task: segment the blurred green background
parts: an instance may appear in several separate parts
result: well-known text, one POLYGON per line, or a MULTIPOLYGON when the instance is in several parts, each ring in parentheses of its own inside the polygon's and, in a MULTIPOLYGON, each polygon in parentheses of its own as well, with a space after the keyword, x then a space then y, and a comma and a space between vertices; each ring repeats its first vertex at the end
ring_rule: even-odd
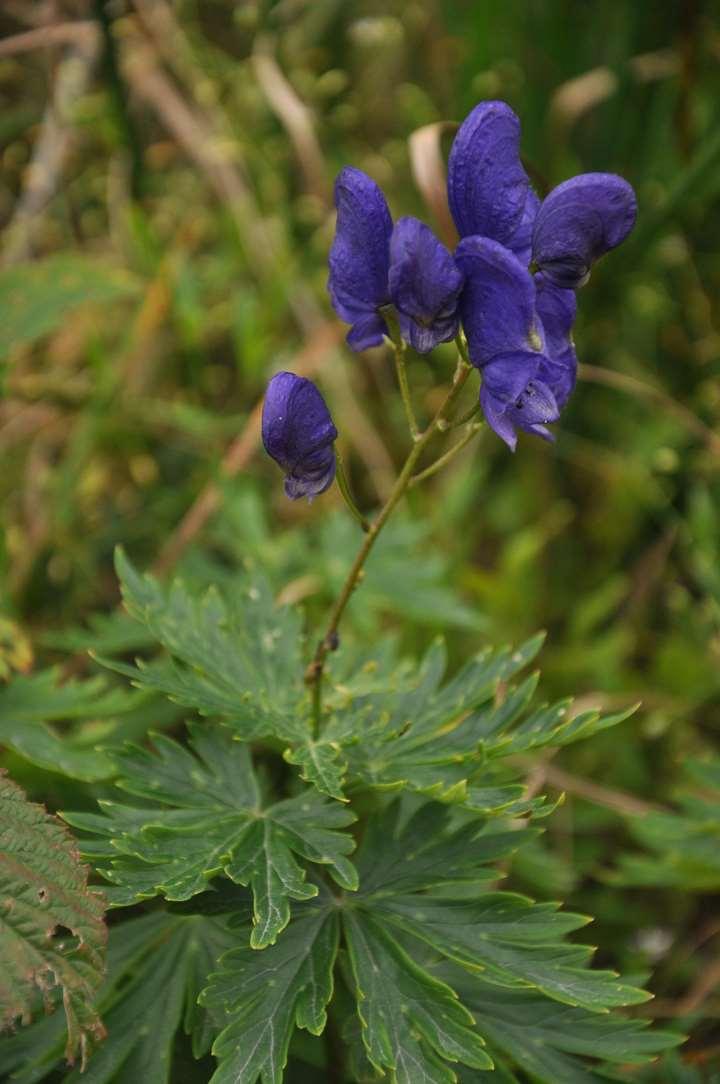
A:
MULTIPOLYGON (((720 1062, 720 877, 687 872, 639 874, 618 856, 651 847, 647 837, 633 843, 633 815, 651 807, 675 808, 679 788, 707 790, 707 780, 684 777, 684 763, 716 752, 720 713, 720 119, 720 26, 716 4, 696 0, 658 5, 561 0, 491 2, 287 0, 277 2, 6 0, 0 14, 0 218, 3 228, 0 274, 0 503, 0 669, 3 675, 54 660, 73 673, 95 671, 84 649, 122 652, 136 646, 119 618, 111 551, 121 541, 139 564, 220 582, 248 560, 266 566, 284 599, 304 602, 310 623, 318 620, 350 563, 359 535, 333 491, 311 506, 286 502, 276 467, 257 452, 257 404, 271 372, 290 367, 317 378, 331 406, 359 500, 369 511, 385 493, 408 444, 389 357, 381 350, 357 357, 347 350, 325 294, 334 174, 347 162, 366 170, 384 187, 394 214, 416 213, 441 230, 417 183, 418 169, 436 167, 434 128, 410 145, 413 132, 441 121, 458 121, 482 98, 505 98, 522 118, 525 161, 540 192, 579 171, 616 170, 636 187, 641 212, 631 241, 599 265, 580 299, 576 339, 582 377, 551 447, 524 437, 515 456, 486 432, 447 471, 416 491, 380 546, 351 612, 349 635, 395 634, 409 652, 443 632, 456 662, 485 642, 517 641, 542 627, 549 633, 540 661, 545 691, 611 707, 642 700, 642 709, 625 725, 529 770, 532 785, 568 794, 538 847, 517 861, 514 884, 595 915, 599 961, 651 975, 658 1016, 680 1019, 692 1042, 651 1080, 712 1080, 720 1062)), ((410 360, 417 410, 427 417, 452 370, 451 349, 410 360)), ((61 783, 8 754, 13 773, 50 806, 60 800, 61 783)), ((720 851, 720 803, 703 815, 690 803, 720 851)))

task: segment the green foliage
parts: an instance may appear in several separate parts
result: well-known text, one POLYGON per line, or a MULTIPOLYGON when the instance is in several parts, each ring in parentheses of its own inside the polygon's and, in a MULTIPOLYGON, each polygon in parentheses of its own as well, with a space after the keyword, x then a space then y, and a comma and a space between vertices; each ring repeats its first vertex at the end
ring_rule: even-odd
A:
POLYGON ((45 260, 12 267, 0 271, 0 308, 4 315, 0 337, 0 359, 4 358, 13 347, 30 342, 55 329, 73 309, 92 302, 98 304, 112 302, 136 292, 137 285, 126 272, 77 256, 58 255, 45 260))
POLYGON ((126 607, 132 618, 141 623, 166 650, 171 658, 137 663, 135 668, 115 662, 107 662, 111 668, 131 677, 138 687, 159 691, 205 715, 221 716, 246 740, 263 737, 300 738, 309 731, 303 719, 298 716, 298 703, 303 690, 300 615, 288 609, 275 610, 269 584, 261 579, 241 584, 230 599, 224 599, 212 588, 198 601, 178 580, 167 594, 152 576, 140 576, 120 550, 116 561, 126 607))
MULTIPOLYGON (((629 177, 639 195, 639 226, 624 253, 596 265, 576 333, 581 376, 551 448, 522 436, 514 458, 488 433, 398 509, 370 560, 344 623, 321 735, 308 737, 300 651, 288 719, 293 735, 252 738, 252 760, 267 805, 299 796, 298 772, 351 803, 360 840, 368 820, 402 791, 441 803, 456 824, 488 817, 527 845, 487 866, 513 889, 597 917, 592 936, 607 966, 644 973, 665 1012, 698 988, 718 949, 707 936, 717 888, 715 787, 683 776, 686 762, 716 759, 719 733, 720 524, 718 356, 720 241, 715 8, 709 0, 673 5, 382 3, 215 3, 173 5, 170 28, 114 24, 115 65, 105 54, 84 74, 84 39, 6 56, 1 67, 2 219, 11 223, 0 290, 3 401, 0 405, 0 640, 0 758, 36 801, 86 813, 99 797, 117 807, 151 806, 114 787, 114 746, 164 729, 189 750, 184 718, 197 714, 195 664, 176 659, 147 627, 119 610, 111 554, 120 541, 141 565, 180 571, 191 600, 200 608, 199 584, 219 584, 226 608, 244 610, 237 568, 261 570, 277 598, 303 601, 299 631, 315 633, 360 538, 332 490, 311 505, 284 501, 275 467, 252 453, 256 405, 271 369, 305 366, 321 383, 340 430, 344 457, 362 511, 375 509, 404 453, 403 414, 388 357, 378 350, 366 362, 335 347, 325 288, 334 172, 351 161, 381 182, 393 212, 408 211, 439 226, 414 182, 408 139, 419 126, 461 118, 481 97, 505 98, 522 117, 523 153, 539 192, 578 172, 610 169, 629 177), (572 712, 598 706, 610 717, 637 699, 644 707, 631 721, 561 748, 538 791, 555 744, 508 756, 476 728, 531 679, 512 675, 445 734, 387 722, 418 680, 431 637, 444 636, 450 680, 489 643, 521 643, 544 627, 542 700, 577 693, 577 706, 547 719, 545 734, 571 734, 572 712), (64 674, 94 672, 86 650, 128 666, 134 653, 183 673, 176 703, 150 683, 139 692, 66 681, 64 674), (7 667, 7 618, 31 646, 29 683, 44 677, 31 715, 19 710, 35 693, 7 667), (299 108, 280 115, 260 76, 269 49, 299 108), (85 687, 87 714, 52 714, 55 692, 85 687), (661 820, 618 815, 625 796, 653 804, 661 820), (576 784, 558 809, 552 769, 576 784), (539 838, 516 824, 550 811, 539 838), (43 171, 47 134, 63 152, 43 171), (22 223, 40 180, 43 203, 22 223), (463 759, 448 763, 444 741, 463 759)), ((411 957, 479 1018, 494 1072, 443 1061, 465 1084, 618 1078, 629 1084, 717 1084, 717 994, 712 991, 691 1020, 672 1025, 693 1032, 687 1048, 647 1069, 632 1065, 637 1017, 653 1014, 653 1002, 627 1013, 589 1014, 593 1036, 604 1021, 603 1049, 581 1046, 586 1012, 530 991, 485 985, 483 975, 421 954, 415 937, 411 957)), ((239 945, 255 963, 277 949, 329 888, 321 865, 298 858, 320 895, 291 903, 292 921, 267 950, 250 951, 250 896, 219 872, 204 892, 179 905, 157 896, 111 914, 110 955, 138 928, 139 950, 107 989, 123 1012, 109 1018, 109 1043, 134 1041, 134 1060, 108 1044, 105 1078, 208 1084, 212 1058, 193 1059, 175 984, 161 1044, 150 1039, 163 1018, 155 970, 169 974, 162 947, 185 916, 203 926, 209 904, 235 892, 236 927, 200 954, 204 976, 187 987, 191 1003, 224 951, 239 945)), ((288 1054, 287 1084, 329 1079, 327 1050, 348 1049, 343 1084, 377 1077, 364 1052, 347 956, 341 948, 326 1034, 296 1029, 288 1054)), ((0 1074, 63 1079, 64 1019, 59 1011, 0 1041, 0 1074), (55 1052, 36 1069, 50 1028, 55 1052)), ((416 412, 427 419, 451 364, 447 349, 432 361, 408 354, 416 412)), ((236 706, 204 716, 241 737, 255 725, 236 706)), ((499 738, 505 742, 539 711, 528 690, 526 705, 499 738)), ((27 29, 17 2, 1 18, 9 38, 27 29)), ((210 1042, 221 1025, 205 1015, 210 1042)))
POLYGON ((108 777, 112 771, 110 762, 104 753, 88 746, 81 733, 61 735, 51 724, 55 722, 107 720, 127 713, 136 706, 138 698, 121 689, 108 690, 105 679, 97 677, 84 681, 70 681, 61 684, 59 671, 52 669, 28 675, 18 675, 12 683, 0 689, 0 742, 13 750, 35 765, 82 781, 94 781, 108 777))
POLYGON ((167 738, 155 736, 155 753, 134 746, 115 754, 118 771, 117 786, 148 803, 138 807, 103 801, 103 817, 92 814, 65 814, 70 825, 100 837, 87 845, 85 852, 115 887, 108 892, 112 906, 124 906, 158 895, 174 901, 187 900, 206 889, 209 879, 221 873, 237 884, 250 885, 254 901, 251 946, 257 949, 273 944, 290 919, 290 899, 302 900, 318 895, 318 886, 306 880, 306 872, 296 857, 325 866, 336 883, 351 890, 357 887, 357 873, 346 855, 355 848, 351 835, 338 831, 356 820, 348 808, 309 790, 281 802, 264 802, 247 747, 222 729, 203 725, 192 726, 189 750, 167 738))
POLYGON ((338 917, 327 903, 309 906, 295 916, 290 928, 277 944, 260 955, 245 947, 233 949, 222 958, 222 972, 210 977, 210 984, 200 1001, 222 1020, 227 1020, 212 1048, 221 1063, 212 1078, 213 1084, 253 1084, 262 1077, 263 1084, 281 1084, 294 1027, 304 1028, 314 1035, 321 1035, 326 1023, 326 1007, 333 992, 333 973, 338 945, 338 917))
POLYGON ((686 776, 693 789, 681 792, 678 800, 679 812, 651 812, 630 817, 629 826, 633 837, 649 854, 621 854, 617 871, 612 877, 616 883, 635 886, 680 888, 685 892, 720 892, 720 761, 689 761, 683 766, 686 776))
POLYGON ((347 750, 348 776, 354 785, 361 784, 385 790, 405 787, 439 800, 460 803, 481 813, 501 813, 506 816, 540 811, 544 802, 525 799, 523 786, 502 781, 508 770, 498 765, 502 758, 540 748, 564 745, 615 725, 629 716, 627 711, 604 717, 597 710, 571 714, 569 700, 527 711, 537 684, 537 674, 514 687, 508 680, 532 660, 544 640, 536 636, 517 649, 487 650, 467 662, 449 683, 441 684, 448 663, 443 641, 436 641, 415 670, 403 666, 389 675, 379 691, 348 698, 348 688, 341 684, 335 713, 324 732, 325 741, 347 750))
MULTIPOLYGON (((180 700, 202 717, 188 723, 186 740, 153 734, 151 748, 136 744, 104 749, 113 779, 113 796, 100 798, 100 813, 76 811, 63 816, 80 834, 82 852, 106 882, 111 907, 137 907, 147 900, 167 908, 115 926, 109 978, 97 1001, 114 1033, 88 1065, 92 1082, 124 1081, 141 1071, 167 1081, 178 1028, 191 1034, 195 1058, 211 1049, 217 1063, 213 1084, 281 1084, 298 1029, 319 1037, 329 1026, 351 1036, 349 1073, 384 1073, 398 1084, 451 1084, 466 1070, 502 1072, 511 1081, 514 1065, 544 1080, 570 1080, 574 1068, 590 1081, 594 1062, 645 1060, 677 1039, 607 1012, 642 1002, 649 996, 610 971, 591 968, 592 950, 567 938, 589 920, 496 886, 500 864, 538 836, 528 821, 552 809, 541 796, 527 800, 512 758, 531 749, 560 746, 618 723, 625 715, 569 714, 567 703, 530 708, 538 677, 511 681, 536 655, 543 638, 535 637, 517 650, 483 651, 448 680, 443 643, 435 642, 419 665, 398 661, 391 646, 379 647, 369 659, 346 649, 335 662, 321 732, 314 738, 307 720, 299 614, 276 607, 268 584, 254 576, 237 580, 228 598, 215 591, 200 598, 178 582, 168 593, 119 555, 123 594, 130 615, 156 637, 166 654, 132 666, 114 660, 110 665, 142 686, 180 700), (274 781, 281 755, 301 770, 287 779, 289 795, 278 798, 274 781), (362 841, 355 866, 348 858, 356 843, 348 830, 361 812, 362 841), (535 1038, 530 1052, 519 1041, 518 1029, 532 1027, 535 1038), (249 888, 249 895, 226 899, 232 884, 249 888)), ((39 1080, 58 1057, 58 1029, 35 1032, 38 1046, 21 1081, 39 1080)), ((83 711, 82 687, 46 685, 43 698, 59 712, 83 711)), ((29 1048, 21 1033, 7 1048, 6 1064, 16 1067, 29 1048)))
MULTIPOLYGON (((81 1076, 74 1071, 65 1077, 66 1084, 132 1084, 140 1079, 159 1084, 171 1084, 173 1046, 178 1028, 192 1037, 192 1048, 198 1058, 209 1048, 212 1026, 206 1012, 197 1005, 197 996, 217 958, 232 945, 235 938, 222 917, 153 913, 127 921, 110 931, 108 950, 108 976, 98 994, 97 1003, 107 1027, 107 1037, 81 1076)), ((63 1035, 55 1016, 28 1027, 0 1046, 0 1068, 17 1084, 32 1084, 45 1078, 62 1061, 63 1035)))
POLYGON ((0 894, 3 900, 0 923, 0 1027, 6 1029, 33 1017, 43 997, 48 1008, 58 988, 61 993, 67 1027, 65 1057, 72 1062, 80 1052, 84 1066, 89 1045, 103 1038, 104 1030, 93 1001, 104 972, 106 931, 103 921, 104 903, 102 896, 87 887, 87 869, 80 864, 76 849, 61 824, 40 806, 27 801, 21 789, 0 771, 0 894))

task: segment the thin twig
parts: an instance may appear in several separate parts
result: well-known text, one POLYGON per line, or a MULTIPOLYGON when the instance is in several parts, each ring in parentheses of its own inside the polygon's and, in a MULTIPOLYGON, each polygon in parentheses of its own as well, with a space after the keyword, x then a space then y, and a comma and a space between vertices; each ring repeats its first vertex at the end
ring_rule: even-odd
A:
POLYGON ((98 36, 98 26, 91 20, 82 20, 51 24, 13 35, 0 41, 0 59, 36 49, 59 45, 80 45, 87 49, 93 49, 98 36))
POLYGON ((411 436, 414 442, 419 439, 419 430, 412 402, 407 373, 405 358, 406 352, 404 342, 394 344, 394 354, 396 370, 402 400, 411 436))
MULTIPOLYGON (((202 171, 217 197, 228 210, 234 222, 249 268, 263 281, 276 278, 278 266, 283 264, 285 254, 280 250, 275 236, 267 227, 238 158, 239 150, 236 140, 232 142, 232 155, 229 151, 230 140, 219 131, 214 121, 205 110, 195 103, 189 104, 172 81, 159 67, 151 50, 141 37, 128 35, 129 40, 123 51, 123 72, 135 95, 153 109, 183 149, 202 171)), ((299 328, 307 334, 313 331, 323 319, 313 294, 300 283, 288 292, 288 303, 299 328)))
POLYGON ((720 993, 720 957, 715 957, 703 969, 697 977, 691 987, 683 997, 674 1001, 659 1001, 654 1004, 654 1015, 676 1019, 693 1014, 699 1010, 712 994, 720 993))

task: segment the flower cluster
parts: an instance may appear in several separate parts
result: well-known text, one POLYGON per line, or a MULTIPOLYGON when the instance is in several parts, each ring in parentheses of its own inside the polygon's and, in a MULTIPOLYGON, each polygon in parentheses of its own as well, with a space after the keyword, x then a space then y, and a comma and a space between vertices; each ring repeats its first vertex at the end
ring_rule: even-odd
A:
MULTIPOLYGON (((594 261, 624 241, 636 221, 636 200, 631 186, 616 174, 584 173, 556 186, 542 202, 533 190, 519 156, 520 123, 513 111, 503 101, 480 102, 459 128, 448 161, 448 202, 460 239, 453 254, 415 217, 401 217, 394 224, 382 191, 372 179, 354 167, 343 168, 335 182, 336 232, 330 253, 328 287, 334 309, 351 326, 346 341, 357 351, 380 345, 392 333, 387 321, 392 310, 402 339, 423 354, 464 332, 470 361, 481 373, 480 403, 487 422, 513 451, 518 429, 552 440, 547 425, 557 420, 575 385, 577 362, 571 334, 576 314, 575 290, 587 281, 594 261)), ((336 470, 334 442, 338 434, 321 394, 309 380, 284 371, 271 379, 264 405, 262 431, 264 447, 286 472, 285 491, 292 499, 317 496, 331 486, 336 470)))
POLYGON ((584 173, 557 186, 542 202, 534 192, 519 157, 520 123, 513 111, 502 101, 481 102, 463 122, 452 146, 448 166, 448 201, 461 240, 452 254, 421 221, 406 216, 393 223, 383 192, 371 178, 351 166, 342 170, 336 181, 337 228, 329 259, 329 292, 335 311, 351 326, 347 341, 355 351, 378 345, 389 331, 382 310, 393 305, 403 339, 422 354, 465 330, 470 360, 482 372, 481 405, 489 425, 514 450, 517 428, 552 440, 547 424, 556 421, 574 386, 577 364, 571 333, 576 311, 575 290, 587 281, 593 262, 623 241, 634 225, 637 204, 630 184, 614 174, 584 173))

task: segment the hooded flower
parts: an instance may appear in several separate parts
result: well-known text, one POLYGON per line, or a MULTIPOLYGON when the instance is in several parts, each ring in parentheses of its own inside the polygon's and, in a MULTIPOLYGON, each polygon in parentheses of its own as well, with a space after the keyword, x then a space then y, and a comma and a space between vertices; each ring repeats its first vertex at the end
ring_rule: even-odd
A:
POLYGON ((534 222, 532 241, 532 259, 552 283, 561 288, 576 288, 585 284, 589 277, 592 265, 599 257, 619 245, 631 231, 636 219, 637 207, 633 188, 622 178, 613 174, 591 173, 576 176, 554 188, 541 204, 534 222))
POLYGON ((558 405, 546 378, 552 363, 546 351, 545 331, 536 313, 536 287, 533 277, 516 256, 501 244, 486 237, 472 236, 461 241, 456 252, 457 263, 465 275, 466 283, 461 298, 461 316, 467 338, 470 361, 481 370, 483 379, 480 396, 481 405, 487 421, 513 451, 517 441, 516 429, 521 429, 549 440, 553 439, 546 426, 559 418, 558 405))
POLYGON ((586 283, 593 262, 623 241, 634 225, 637 209, 633 188, 623 179, 615 174, 597 173, 582 174, 560 184, 541 202, 532 190, 519 156, 520 123, 510 106, 497 100, 480 103, 463 122, 452 145, 448 166, 448 195, 451 212, 461 237, 480 235, 499 241, 527 265, 532 260, 552 284, 562 288, 575 288, 586 283))
POLYGON ((457 303, 463 279, 450 253, 424 224, 412 217, 401 218, 394 228, 384 195, 374 181, 358 169, 347 167, 338 176, 335 186, 337 213, 336 235, 330 252, 328 287, 332 304, 339 316, 352 325, 346 341, 356 351, 379 345, 389 330, 380 310, 391 303, 395 306, 402 337, 421 354, 456 336, 459 325, 457 303))
POLYGON ((453 339, 459 330, 458 299, 463 283, 463 276, 449 251, 422 222, 412 217, 402 217, 396 224, 391 237, 389 281, 391 299, 396 309, 402 337, 419 353, 427 353, 440 343, 453 339))
POLYGON ((390 303, 388 281, 390 254, 390 239, 393 228, 391 216, 383 193, 375 182, 363 172, 352 167, 345 167, 335 181, 335 202, 337 210, 336 234, 330 251, 328 288, 333 307, 342 320, 352 325, 347 337, 348 344, 357 351, 380 345, 388 329, 378 309, 390 303))
POLYGON ((310 499, 328 489, 335 477, 336 461, 333 445, 338 434, 322 395, 311 381, 289 372, 279 372, 269 382, 264 402, 262 420, 262 437, 266 452, 286 471, 285 492, 293 500, 306 496, 310 499))

